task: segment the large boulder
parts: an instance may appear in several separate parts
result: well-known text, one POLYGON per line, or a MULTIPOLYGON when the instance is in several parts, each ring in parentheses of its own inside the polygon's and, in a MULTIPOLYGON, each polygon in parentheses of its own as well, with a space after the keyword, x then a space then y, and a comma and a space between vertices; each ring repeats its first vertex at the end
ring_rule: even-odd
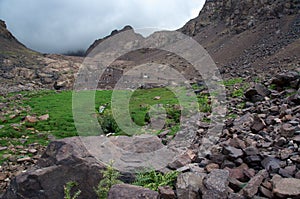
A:
POLYGON ((66 183, 70 181, 75 181, 79 184, 77 188, 82 191, 79 198, 97 198, 94 188, 103 177, 99 171, 105 169, 106 164, 113 160, 115 161, 114 166, 122 175, 121 180, 125 182, 130 182, 134 180, 134 173, 140 169, 146 167, 150 167, 159 170, 166 170, 169 162, 176 158, 176 152, 163 145, 160 139, 155 136, 147 135, 142 135, 138 136, 128 137, 123 136, 117 137, 106 137, 102 136, 86 137, 76 137, 68 138, 51 142, 35 168, 20 175, 13 179, 9 187, 3 197, 3 199, 36 198, 40 199, 63 198, 63 188, 66 183))

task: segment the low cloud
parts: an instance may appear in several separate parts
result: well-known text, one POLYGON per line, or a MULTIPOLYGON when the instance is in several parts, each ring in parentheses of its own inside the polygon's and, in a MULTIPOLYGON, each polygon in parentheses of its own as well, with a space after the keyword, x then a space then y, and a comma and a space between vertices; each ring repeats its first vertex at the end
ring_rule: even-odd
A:
POLYGON ((0 19, 5 20, 10 31, 23 43, 30 48, 41 52, 54 53, 61 53, 81 49, 85 49, 96 39, 101 38, 109 34, 113 29, 120 29, 129 24, 135 28, 153 28, 173 30, 180 28, 190 19, 196 17, 204 4, 205 0, 114 0, 105 1, 93 0, 13 0, 0 0, 0 19))

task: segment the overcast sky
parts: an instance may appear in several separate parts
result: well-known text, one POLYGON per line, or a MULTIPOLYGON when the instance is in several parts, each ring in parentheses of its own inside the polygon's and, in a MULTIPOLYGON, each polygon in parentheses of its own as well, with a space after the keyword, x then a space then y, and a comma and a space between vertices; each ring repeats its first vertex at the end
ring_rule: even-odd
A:
POLYGON ((122 28, 126 25, 130 25, 136 28, 154 28, 174 30, 180 28, 188 21, 198 15, 203 6, 205 0, 0 0, 0 19, 5 20, 9 29, 17 38, 20 41, 30 48, 41 52, 54 53, 63 53, 72 50, 85 49, 96 39, 101 38, 110 34, 112 30, 122 28))

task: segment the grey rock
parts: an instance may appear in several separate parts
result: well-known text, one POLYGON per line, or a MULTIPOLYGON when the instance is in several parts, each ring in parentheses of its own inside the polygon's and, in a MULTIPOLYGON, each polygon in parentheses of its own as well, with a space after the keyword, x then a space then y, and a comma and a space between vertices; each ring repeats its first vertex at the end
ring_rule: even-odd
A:
POLYGON ((202 174, 188 172, 190 173, 183 173, 178 176, 176 186, 176 190, 178 199, 187 199, 185 198, 194 199, 198 199, 200 196, 199 191, 202 187, 203 190, 203 179, 205 178, 206 174, 200 173, 202 174))
POLYGON ((236 147, 227 146, 223 148, 223 154, 227 155, 232 158, 238 158, 242 156, 243 156, 243 151, 240 149, 234 148, 236 147))
POLYGON ((268 157, 264 159, 261 163, 263 167, 267 170, 271 172, 277 172, 280 168, 280 160, 277 159, 272 157, 268 157))
POLYGON ((256 84, 255 87, 256 92, 260 95, 264 97, 269 96, 271 93, 271 91, 267 89, 264 85, 260 84, 256 84))
POLYGON ((200 191, 202 191, 202 196, 203 198, 207 198, 224 199, 228 197, 229 191, 228 187, 229 181, 228 182, 229 176, 229 171, 223 170, 213 170, 206 178, 204 181, 205 189, 200 191))
POLYGON ((252 146, 245 148, 244 151, 247 156, 255 155, 259 154, 259 152, 257 148, 252 146))
POLYGON ((108 194, 108 195, 107 199, 146 199, 144 198, 151 199, 158 199, 159 197, 159 196, 158 192, 153 191, 149 189, 141 187, 128 184, 118 184, 112 186, 108 194))

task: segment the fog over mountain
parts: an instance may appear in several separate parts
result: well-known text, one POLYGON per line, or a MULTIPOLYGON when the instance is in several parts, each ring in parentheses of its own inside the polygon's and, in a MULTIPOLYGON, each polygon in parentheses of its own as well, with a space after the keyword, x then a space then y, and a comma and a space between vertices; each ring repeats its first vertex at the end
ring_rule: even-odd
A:
POLYGON ((127 25, 132 25, 135 29, 142 28, 153 28, 174 30, 183 26, 188 20, 197 16, 206 0, 142 0, 112 0, 108 1, 90 0, 42 0, 28 0, 24 1, 16 0, 0 0, 0 18, 6 21, 7 26, 16 37, 29 48, 42 52, 51 53, 63 53, 71 50, 86 49, 95 39, 103 37, 109 34, 113 29, 120 29, 127 25))

